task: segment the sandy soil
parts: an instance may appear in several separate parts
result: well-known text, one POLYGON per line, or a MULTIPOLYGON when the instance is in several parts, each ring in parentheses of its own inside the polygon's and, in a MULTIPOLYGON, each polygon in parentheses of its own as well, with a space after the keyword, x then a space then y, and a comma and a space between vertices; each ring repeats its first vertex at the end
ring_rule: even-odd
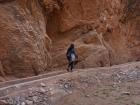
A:
MULTIPOLYGON (((54 73, 55 75, 48 77, 36 80, 28 81, 21 83, 16 84, 1 88, 0 89, 0 94, 2 94, 2 90, 4 95, 0 97, 1 102, 10 103, 6 105, 18 105, 16 104, 23 105, 140 105, 140 62, 132 62, 134 63, 129 63, 121 65, 110 67, 93 68, 89 69, 78 69, 73 72, 58 74, 58 75, 54 73)), ((0 104, 3 105, 5 104, 0 104)))

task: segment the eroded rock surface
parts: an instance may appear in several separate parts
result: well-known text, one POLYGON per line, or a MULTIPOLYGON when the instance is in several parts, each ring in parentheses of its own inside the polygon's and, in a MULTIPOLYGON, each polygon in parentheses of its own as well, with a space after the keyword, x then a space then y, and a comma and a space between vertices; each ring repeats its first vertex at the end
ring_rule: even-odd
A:
POLYGON ((15 75, 19 77, 22 77, 31 75, 35 73, 36 74, 47 69, 47 65, 49 62, 49 54, 46 46, 50 46, 49 38, 46 33, 46 21, 45 17, 43 13, 43 10, 41 6, 38 1, 39 0, 27 0, 29 1, 23 0, 11 0, 11 2, 7 2, 9 1, 7 0, 8 1, 0 2, 0 60, 3 70, 6 74, 10 74, 15 75))
POLYGON ((81 0, 63 0, 63 5, 61 9, 56 11, 52 14, 53 16, 48 23, 47 29, 49 29, 47 31, 50 36, 54 41, 54 56, 55 66, 57 67, 61 67, 63 62, 66 62, 63 57, 61 64, 58 61, 61 56, 66 56, 62 53, 66 52, 66 48, 69 44, 73 42, 76 45, 78 52, 82 45, 83 47, 84 45, 83 52, 77 53, 79 53, 80 59, 83 62, 80 62, 79 68, 83 68, 81 66, 86 64, 86 67, 92 65, 92 67, 103 65, 103 66, 110 65, 119 64, 132 61, 140 60, 139 51, 140 53, 140 28, 139 30, 140 22, 140 13, 138 12, 140 9, 140 4, 139 0, 85 0, 87 1, 81 0), (96 37, 98 38, 95 38, 95 34, 91 35, 92 32, 97 32, 96 37), (98 49, 99 50, 103 53, 98 53, 98 49), (104 47, 105 50, 101 49, 101 47, 104 47), (90 58, 93 60, 86 60, 90 58), (106 57, 108 58, 104 58, 104 54, 106 57), (92 50, 90 49, 95 49, 97 50, 92 50), (85 37, 84 41, 83 37, 85 37), (101 57, 96 57, 99 56, 101 57), (93 59, 95 58, 96 60, 93 59))
POLYGON ((48 70, 50 66, 50 59, 52 59, 51 64, 52 62, 51 68, 66 68, 66 60, 65 53, 70 43, 75 43, 76 49, 78 53, 79 57, 79 62, 76 68, 82 68, 104 66, 108 66, 127 62, 140 60, 140 28, 139 30, 140 22, 140 12, 140 1, 138 0, 73 0, 27 0, 0 0, 0 58, 1 66, 0 74, 4 75, 9 74, 15 75, 21 77, 29 76, 33 74, 37 74, 42 71, 48 70))

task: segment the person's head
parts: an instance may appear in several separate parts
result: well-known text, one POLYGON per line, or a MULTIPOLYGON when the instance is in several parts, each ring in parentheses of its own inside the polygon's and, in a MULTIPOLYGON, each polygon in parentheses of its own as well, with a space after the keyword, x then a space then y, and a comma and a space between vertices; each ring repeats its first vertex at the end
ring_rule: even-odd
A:
POLYGON ((72 44, 71 43, 70 48, 74 48, 74 44, 72 44))

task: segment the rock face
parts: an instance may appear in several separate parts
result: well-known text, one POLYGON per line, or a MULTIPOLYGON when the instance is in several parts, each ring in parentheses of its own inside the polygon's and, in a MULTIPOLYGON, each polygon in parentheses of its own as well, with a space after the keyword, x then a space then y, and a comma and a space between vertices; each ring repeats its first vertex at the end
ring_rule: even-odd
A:
POLYGON ((54 58, 55 63, 55 67, 61 66, 66 62, 64 52, 66 52, 66 47, 67 45, 67 48, 70 43, 75 43, 76 46, 80 57, 81 62, 79 64, 79 68, 84 67, 88 67, 103 66, 110 65, 119 64, 132 61, 140 60, 139 51, 140 53, 140 28, 139 30, 140 22, 139 24, 140 18, 140 13, 138 12, 140 9, 140 4, 139 0, 85 0, 87 1, 81 0, 63 0, 63 4, 62 8, 58 11, 53 12, 53 16, 48 23, 47 29, 48 33, 52 38, 54 41, 54 47, 55 45, 54 52, 54 56, 57 55, 54 58), (94 32, 98 32, 95 36, 94 32))
POLYGON ((40 4, 39 4, 38 0, 9 0, 11 1, 5 0, 1 0, 0 5, 0 59, 3 70, 6 74, 12 74, 21 77, 27 76, 34 73, 37 74, 41 71, 43 71, 48 68, 47 67, 49 57, 47 49, 50 43, 49 42, 49 38, 46 33, 46 22, 45 18, 43 14, 43 11, 40 4))
POLYGON ((77 52, 79 56, 79 62, 76 68, 82 68, 102 66, 108 66, 127 62, 132 61, 140 60, 140 31, 139 27, 140 23, 140 12, 140 1, 138 0, 73 0, 0 0, 0 60, 0 70, 2 75, 9 74, 16 75, 22 77, 35 73, 36 74, 47 69, 52 55, 52 68, 66 68, 66 59, 65 54, 66 50, 70 43, 74 43, 76 47, 77 52))

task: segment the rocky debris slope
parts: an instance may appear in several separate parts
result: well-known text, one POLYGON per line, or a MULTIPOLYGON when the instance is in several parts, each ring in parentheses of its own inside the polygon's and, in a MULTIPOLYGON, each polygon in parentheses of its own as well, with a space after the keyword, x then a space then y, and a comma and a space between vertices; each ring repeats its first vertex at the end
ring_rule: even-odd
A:
MULTIPOLYGON (((4 95, 0 97, 0 102, 6 103, 4 104, 7 105, 78 105, 111 105, 139 105, 140 103, 139 96, 140 98, 140 90, 139 92, 140 84, 140 62, 132 62, 134 63, 130 63, 111 67, 107 67, 90 69, 82 69, 77 70, 72 73, 68 73, 62 74, 47 78, 37 80, 29 82, 18 84, 12 86, 6 87, 4 87, 7 88, 4 95), (16 86, 16 88, 13 92, 13 86, 16 86), (10 93, 6 95, 6 91, 10 93)), ((4 88, 1 88, 0 87, 1 92, 3 90, 4 92, 4 88)))

